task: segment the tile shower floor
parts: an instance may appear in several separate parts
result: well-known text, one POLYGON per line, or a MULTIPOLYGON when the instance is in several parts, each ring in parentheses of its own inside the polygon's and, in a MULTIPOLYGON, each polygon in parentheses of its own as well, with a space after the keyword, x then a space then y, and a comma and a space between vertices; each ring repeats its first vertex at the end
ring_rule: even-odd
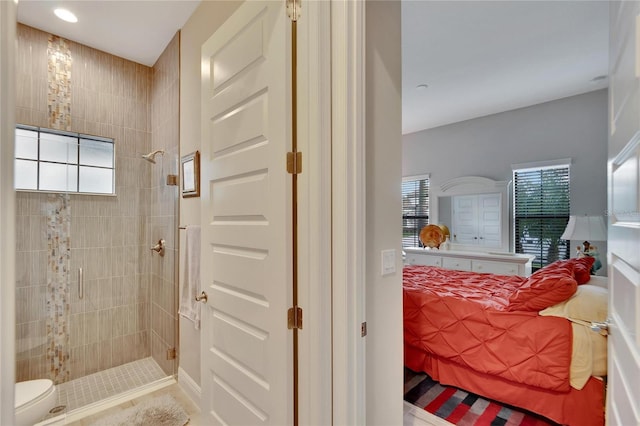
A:
POLYGON ((57 401, 57 406, 66 406, 66 412, 68 413, 74 410, 150 383, 163 378, 167 376, 153 359, 149 357, 144 359, 125 364, 92 374, 57 385, 58 394, 57 401))

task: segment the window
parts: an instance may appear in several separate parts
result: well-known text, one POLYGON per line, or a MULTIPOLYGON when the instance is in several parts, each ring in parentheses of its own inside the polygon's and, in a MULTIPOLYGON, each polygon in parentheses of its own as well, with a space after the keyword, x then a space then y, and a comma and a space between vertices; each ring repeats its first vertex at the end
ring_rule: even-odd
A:
POLYGON ((403 179, 402 188, 403 235, 402 242, 403 247, 416 247, 420 246, 419 235, 421 229, 429 223, 429 177, 407 178, 403 179))
POLYGON ((536 256, 533 262, 533 270, 538 269, 559 259, 568 259, 570 254, 568 242, 560 238, 564 231, 569 220, 570 208, 570 173, 569 163, 562 165, 517 169, 513 170, 514 186, 514 225, 515 249, 517 253, 531 254, 536 256))
POLYGON ((35 127, 18 125, 15 134, 15 190, 83 193, 88 194, 115 194, 114 175, 114 139, 79 134, 35 127))

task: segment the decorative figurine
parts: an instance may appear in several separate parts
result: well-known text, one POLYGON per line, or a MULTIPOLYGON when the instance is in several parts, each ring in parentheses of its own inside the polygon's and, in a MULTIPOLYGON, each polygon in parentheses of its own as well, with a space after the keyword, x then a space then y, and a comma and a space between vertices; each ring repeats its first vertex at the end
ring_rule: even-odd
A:
POLYGON ((599 258, 599 253, 597 249, 597 246, 591 245, 588 241, 584 241, 583 244, 584 248, 577 246, 577 250, 576 257, 581 258, 587 256, 594 257, 595 259, 590 271, 591 275, 595 275, 596 271, 602 267, 602 264, 599 258))

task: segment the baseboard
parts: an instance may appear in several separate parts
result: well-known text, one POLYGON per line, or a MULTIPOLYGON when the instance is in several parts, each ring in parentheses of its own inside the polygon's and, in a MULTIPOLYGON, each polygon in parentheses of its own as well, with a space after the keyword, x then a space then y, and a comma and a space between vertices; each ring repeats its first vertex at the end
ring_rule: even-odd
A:
POLYGON ((178 369, 178 384, 192 400, 200 408, 201 400, 201 387, 186 373, 187 372, 180 367, 178 369))

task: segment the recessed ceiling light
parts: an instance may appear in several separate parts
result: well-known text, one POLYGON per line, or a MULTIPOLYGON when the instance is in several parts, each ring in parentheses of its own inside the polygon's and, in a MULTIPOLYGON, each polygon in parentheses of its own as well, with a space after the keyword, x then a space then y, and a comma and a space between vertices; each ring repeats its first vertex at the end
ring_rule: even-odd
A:
POLYGON ((416 89, 419 90, 424 90, 428 88, 428 85, 426 84, 420 84, 416 86, 416 89))
POLYGON ((74 23, 78 21, 77 17, 71 12, 66 9, 58 8, 54 10, 55 15, 59 18, 67 22, 74 23))
POLYGON ((596 83, 604 80, 608 77, 605 75, 600 75, 595 77, 590 80, 591 82, 596 83))

